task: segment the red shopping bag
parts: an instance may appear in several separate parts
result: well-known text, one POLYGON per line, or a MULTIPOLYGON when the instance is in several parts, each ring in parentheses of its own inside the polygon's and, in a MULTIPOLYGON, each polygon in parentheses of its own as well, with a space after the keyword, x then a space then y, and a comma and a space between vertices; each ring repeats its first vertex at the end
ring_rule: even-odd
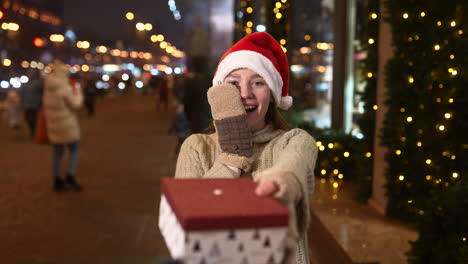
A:
POLYGON ((46 144, 50 143, 49 140, 47 133, 46 117, 45 116, 44 110, 45 109, 41 108, 38 115, 38 121, 36 129, 35 138, 35 142, 38 144, 46 144))

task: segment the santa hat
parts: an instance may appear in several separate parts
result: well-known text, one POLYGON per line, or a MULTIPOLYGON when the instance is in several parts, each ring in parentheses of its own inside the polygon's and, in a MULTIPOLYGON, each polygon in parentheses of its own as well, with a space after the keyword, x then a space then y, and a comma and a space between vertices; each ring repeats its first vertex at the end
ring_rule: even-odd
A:
POLYGON ((213 79, 213 85, 221 84, 227 76, 234 70, 242 68, 247 68, 259 74, 266 82, 271 90, 276 103, 279 108, 286 110, 292 105, 292 97, 288 96, 289 80, 289 68, 287 58, 282 48, 279 44, 270 34, 263 32, 258 32, 249 35, 243 38, 229 49, 223 56, 219 63, 213 79))

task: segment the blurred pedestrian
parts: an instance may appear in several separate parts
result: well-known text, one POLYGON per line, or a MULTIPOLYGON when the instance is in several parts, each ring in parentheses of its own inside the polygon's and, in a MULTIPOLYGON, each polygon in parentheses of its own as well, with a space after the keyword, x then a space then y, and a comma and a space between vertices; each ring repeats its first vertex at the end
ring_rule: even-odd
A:
POLYGON ((75 174, 78 163, 80 150, 79 146, 80 138, 80 130, 77 116, 77 112, 82 105, 83 101, 83 96, 80 88, 73 91, 69 78, 70 73, 68 67, 60 61, 55 61, 53 71, 45 78, 44 87, 44 93, 43 102, 47 126, 48 137, 53 147, 53 165, 54 187, 54 191, 61 191, 70 188, 79 191, 83 188, 75 180, 75 174), (61 177, 61 162, 64 152, 66 146, 69 151, 69 161, 65 181, 61 177))
POLYGON ((43 87, 43 81, 40 75, 40 71, 37 69, 29 69, 27 74, 29 81, 23 85, 20 92, 22 105, 23 107, 25 120, 29 128, 31 138, 34 138, 36 128, 37 124, 38 112, 40 108, 42 103, 43 87))
POLYGON ((181 146, 184 141, 190 134, 190 125, 188 119, 187 119, 184 111, 184 107, 182 104, 178 104, 177 108, 176 109, 177 114, 172 122, 168 132, 169 132, 169 134, 175 133, 177 137, 178 141, 176 146, 175 153, 178 154, 181 146))
POLYGON ((88 117, 93 117, 95 112, 95 105, 97 93, 97 89, 95 84, 95 80, 92 73, 87 73, 83 82, 82 89, 83 87, 84 101, 87 111, 88 117))
POLYGON ((210 109, 206 95, 208 89, 211 85, 211 77, 208 71, 208 57, 199 55, 192 58, 189 63, 189 73, 184 81, 183 88, 184 86, 183 99, 184 107, 186 115, 190 123, 192 133, 202 133, 204 129, 209 126, 211 119, 210 109))
POLYGON ((159 111, 161 107, 162 108, 164 108, 167 112, 168 108, 169 86, 169 82, 168 77, 165 75, 158 78, 157 90, 156 107, 157 111, 159 111))
POLYGON ((20 97, 17 91, 12 89, 10 89, 7 93, 7 95, 5 105, 5 118, 9 127, 15 130, 16 133, 18 137, 18 135, 20 127, 20 118, 21 110, 20 97))

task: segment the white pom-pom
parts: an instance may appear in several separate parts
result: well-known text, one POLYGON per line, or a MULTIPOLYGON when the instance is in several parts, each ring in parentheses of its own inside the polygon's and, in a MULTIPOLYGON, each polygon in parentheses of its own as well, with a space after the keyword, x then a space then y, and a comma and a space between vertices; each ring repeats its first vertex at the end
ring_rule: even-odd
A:
POLYGON ((279 108, 284 110, 288 110, 292 105, 293 101, 293 98, 290 96, 282 96, 280 100, 279 108))

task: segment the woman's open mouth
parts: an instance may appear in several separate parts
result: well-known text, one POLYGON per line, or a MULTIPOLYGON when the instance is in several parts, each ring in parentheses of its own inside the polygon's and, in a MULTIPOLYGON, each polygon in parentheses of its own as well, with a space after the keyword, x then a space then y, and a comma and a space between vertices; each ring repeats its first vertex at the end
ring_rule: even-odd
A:
POLYGON ((245 107, 245 111, 248 113, 252 112, 256 109, 257 109, 258 106, 243 106, 245 107))

